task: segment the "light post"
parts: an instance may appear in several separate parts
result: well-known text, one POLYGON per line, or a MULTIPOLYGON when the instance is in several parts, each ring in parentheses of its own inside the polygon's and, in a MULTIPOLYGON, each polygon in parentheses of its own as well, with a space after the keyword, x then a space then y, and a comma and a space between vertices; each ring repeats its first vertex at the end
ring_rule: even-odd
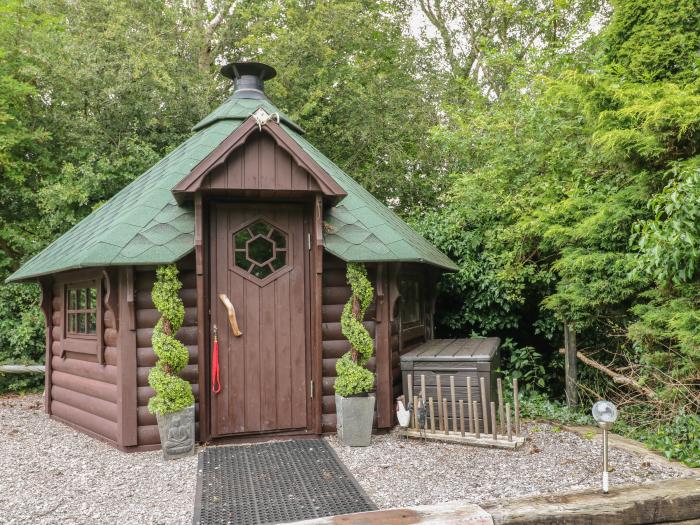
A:
POLYGON ((608 481, 608 431, 616 420, 618 416, 618 411, 616 406, 612 403, 606 400, 602 400, 595 403, 592 408, 592 415, 602 430, 603 450, 603 466, 602 487, 603 493, 608 493, 609 484, 608 481))

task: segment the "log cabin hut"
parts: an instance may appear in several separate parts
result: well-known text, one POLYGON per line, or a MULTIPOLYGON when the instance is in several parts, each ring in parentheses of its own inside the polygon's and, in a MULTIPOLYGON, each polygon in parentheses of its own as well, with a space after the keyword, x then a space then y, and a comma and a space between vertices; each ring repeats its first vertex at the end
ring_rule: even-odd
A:
POLYGON ((264 94, 264 82, 277 75, 272 67, 258 63, 233 63, 223 67, 221 73, 235 82, 233 95, 193 128, 194 135, 20 268, 7 281, 39 281, 42 291, 42 306, 46 320, 46 411, 51 417, 126 451, 160 448, 156 418, 146 409, 153 392, 146 379, 157 358, 151 348, 151 335, 159 315, 150 298, 157 265, 177 262, 183 287, 180 293, 186 308, 185 323, 176 336, 189 348, 190 360, 183 373, 195 392, 198 441, 205 442, 219 438, 250 438, 273 435, 311 435, 335 431, 334 381, 336 360, 350 348, 339 326, 341 311, 350 294, 345 275, 346 262, 365 262, 375 289, 375 300, 364 321, 377 346, 370 368, 376 372, 376 428, 385 430, 394 424, 394 399, 402 391, 400 355, 432 337, 436 282, 442 271, 457 269, 452 261, 408 226, 305 139, 303 130, 275 107, 264 94), (214 326, 218 328, 221 392, 211 392, 211 345, 214 326), (225 299, 233 305, 242 336, 233 336, 225 299))

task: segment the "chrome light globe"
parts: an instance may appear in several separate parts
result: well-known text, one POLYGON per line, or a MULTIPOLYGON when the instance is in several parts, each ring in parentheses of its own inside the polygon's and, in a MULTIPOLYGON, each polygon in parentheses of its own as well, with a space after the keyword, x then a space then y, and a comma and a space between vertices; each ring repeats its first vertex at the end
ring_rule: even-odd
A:
POLYGON ((603 460, 602 489, 603 493, 608 493, 609 489, 608 464, 608 431, 612 426, 618 417, 618 408, 612 403, 606 400, 602 400, 595 403, 592 408, 592 413, 593 417, 602 429, 603 439, 603 460))
POLYGON ((592 415, 595 420, 602 428, 609 429, 618 417, 618 408, 612 403, 606 400, 602 400, 595 403, 592 408, 592 415))

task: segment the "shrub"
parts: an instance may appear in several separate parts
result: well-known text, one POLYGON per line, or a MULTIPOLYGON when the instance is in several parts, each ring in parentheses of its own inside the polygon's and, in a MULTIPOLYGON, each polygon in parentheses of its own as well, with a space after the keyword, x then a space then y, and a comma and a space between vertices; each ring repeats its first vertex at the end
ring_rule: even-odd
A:
POLYGON ((545 388, 546 384, 545 378, 546 372, 543 362, 542 355, 534 347, 528 346, 518 346, 516 342, 511 338, 507 338, 501 346, 501 352, 507 359, 507 371, 512 379, 518 379, 523 390, 535 389, 536 387, 545 388))
POLYGON ((649 448, 660 451, 666 458, 680 461, 691 467, 700 468, 700 417, 695 414, 690 414, 682 410, 669 422, 650 429, 641 429, 633 427, 629 429, 628 435, 643 442, 649 448))
POLYGON ((583 405, 577 408, 569 408, 565 403, 549 399, 547 395, 534 391, 520 393, 520 408, 521 416, 525 419, 541 419, 558 422, 567 425, 593 425, 595 423, 590 413, 583 405))
POLYGON ((362 323, 366 311, 373 299, 374 292, 364 265, 350 262, 347 266, 347 281, 351 288, 352 295, 344 307, 341 317, 341 328, 343 334, 351 344, 351 350, 342 356, 336 364, 337 377, 335 383, 335 392, 344 397, 371 392, 374 388, 374 374, 365 367, 374 350, 372 338, 362 323))
POLYGON ((162 316, 155 326, 152 338, 153 349, 158 358, 156 365, 150 372, 148 380, 150 386, 157 392, 149 401, 148 407, 150 412, 161 415, 176 412, 194 404, 194 398, 190 383, 177 375, 188 363, 188 349, 173 336, 182 325, 184 318, 184 306, 178 294, 182 285, 178 278, 178 271, 175 265, 159 266, 152 294, 152 298, 155 306, 162 316))
MULTIPOLYGON (((40 288, 35 284, 10 284, 0 286, 0 363, 21 364, 43 364, 45 357, 45 340, 44 317, 39 306, 41 298, 40 288)), ((40 389, 44 386, 44 374, 0 374, 0 393, 7 392, 22 392, 40 389)))

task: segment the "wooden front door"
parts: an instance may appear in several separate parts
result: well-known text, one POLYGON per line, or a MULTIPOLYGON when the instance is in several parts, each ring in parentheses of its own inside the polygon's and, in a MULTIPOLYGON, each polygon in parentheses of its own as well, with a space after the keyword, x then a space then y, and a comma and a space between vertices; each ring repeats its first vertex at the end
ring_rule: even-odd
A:
POLYGON ((210 264, 211 268, 211 324, 218 328, 221 392, 211 394, 211 428, 213 436, 298 430, 305 431, 310 427, 309 402, 310 361, 308 351, 308 253, 306 243, 304 210, 302 206, 270 203, 214 204, 211 210, 210 264), (232 332, 226 308, 219 294, 226 294, 235 309, 241 336, 236 337, 232 332))

